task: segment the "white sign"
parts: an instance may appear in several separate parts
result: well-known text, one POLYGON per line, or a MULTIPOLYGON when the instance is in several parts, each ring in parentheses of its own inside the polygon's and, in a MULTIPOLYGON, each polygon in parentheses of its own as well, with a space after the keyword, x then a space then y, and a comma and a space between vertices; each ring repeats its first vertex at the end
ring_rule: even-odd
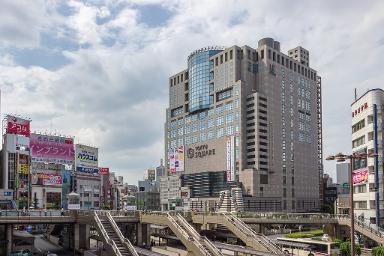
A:
POLYGON ((80 210, 80 204, 68 204, 68 210, 80 210))
POLYGON ((227 181, 235 181, 235 161, 234 142, 234 138, 232 135, 231 137, 227 137, 226 146, 226 165, 227 177, 227 181))

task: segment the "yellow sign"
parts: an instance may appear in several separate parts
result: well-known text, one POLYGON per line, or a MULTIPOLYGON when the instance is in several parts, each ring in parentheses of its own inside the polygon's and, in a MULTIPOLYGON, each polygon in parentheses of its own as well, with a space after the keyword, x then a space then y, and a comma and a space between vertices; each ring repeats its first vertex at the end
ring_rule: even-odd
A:
POLYGON ((20 173, 24 174, 28 174, 29 172, 29 168, 28 164, 20 164, 20 173))

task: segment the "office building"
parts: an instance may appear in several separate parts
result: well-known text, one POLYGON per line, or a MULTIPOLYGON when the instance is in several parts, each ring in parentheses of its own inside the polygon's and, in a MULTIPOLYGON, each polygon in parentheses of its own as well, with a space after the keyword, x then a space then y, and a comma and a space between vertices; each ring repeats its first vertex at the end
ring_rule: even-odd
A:
POLYGON ((169 78, 169 106, 166 111, 165 138, 166 165, 169 175, 180 175, 181 186, 191 188, 190 199, 192 208, 200 208, 207 203, 211 209, 216 205, 221 190, 237 187, 242 188, 245 210, 254 211, 306 211, 318 209, 323 194, 321 183, 323 169, 322 162, 321 80, 316 71, 309 66, 309 52, 300 46, 289 51, 287 55, 280 51, 280 43, 270 38, 260 39, 256 48, 248 46, 208 47, 194 51, 188 56, 187 69, 181 71, 169 78))
POLYGON ((144 171, 144 180, 146 180, 155 181, 156 177, 156 170, 154 169, 148 169, 144 171))
POLYGON ((338 190, 338 194, 348 194, 349 192, 349 172, 350 170, 349 163, 337 163, 336 166, 336 175, 338 190))
POLYGON ((384 188, 382 179, 383 167, 383 141, 384 97, 384 91, 381 89, 373 89, 368 91, 359 98, 354 101, 351 106, 352 112, 352 149, 353 153, 376 153, 379 157, 357 160, 353 163, 353 178, 355 214, 360 217, 372 223, 379 225, 383 223, 384 213, 384 200, 382 192, 384 188))
POLYGON ((160 164, 157 168, 156 166, 156 181, 160 182, 160 178, 166 175, 166 169, 163 163, 163 159, 160 160, 160 164))

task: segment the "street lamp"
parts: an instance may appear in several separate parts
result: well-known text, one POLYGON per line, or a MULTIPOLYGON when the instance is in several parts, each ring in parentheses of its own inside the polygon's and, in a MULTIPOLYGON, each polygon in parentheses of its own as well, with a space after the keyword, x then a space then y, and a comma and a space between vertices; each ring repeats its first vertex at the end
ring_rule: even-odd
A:
POLYGON ((349 181, 350 193, 349 197, 350 201, 350 226, 351 232, 350 236, 351 242, 351 256, 355 256, 355 247, 354 226, 354 214, 353 193, 353 175, 352 175, 354 168, 354 161, 357 160, 365 159, 369 157, 377 157, 378 155, 374 153, 354 153, 351 155, 346 155, 341 153, 337 153, 339 154, 329 156, 325 159, 328 160, 335 160, 338 162, 343 162, 347 160, 351 161, 350 162, 349 181))

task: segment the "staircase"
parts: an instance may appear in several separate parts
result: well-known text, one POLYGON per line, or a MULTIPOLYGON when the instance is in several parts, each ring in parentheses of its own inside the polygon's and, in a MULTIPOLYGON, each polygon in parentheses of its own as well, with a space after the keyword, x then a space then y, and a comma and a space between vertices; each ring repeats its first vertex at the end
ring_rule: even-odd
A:
POLYGON ((242 193, 242 189, 237 187, 233 188, 232 189, 232 194, 231 198, 232 200, 232 204, 231 211, 234 212, 244 212, 244 205, 242 193))
POLYGON ((257 233, 249 227, 242 221, 234 215, 227 213, 222 213, 223 220, 223 224, 232 232, 239 238, 248 246, 253 248, 253 249, 266 252, 271 253, 278 255, 283 255, 283 251, 271 240, 267 237, 261 234, 257 233))
MULTIPOLYGON (((376 228, 371 227, 362 222, 355 220, 355 226, 354 224, 355 232, 356 232, 360 233, 365 236, 375 241, 379 244, 384 244, 384 230, 376 228)), ((344 225, 350 227, 350 220, 349 216, 337 216, 339 225, 344 225)))
POLYGON ((178 213, 176 216, 176 220, 178 224, 186 230, 188 234, 201 243, 205 250, 210 252, 209 256, 210 255, 218 255, 222 256, 223 255, 213 243, 208 239, 204 236, 201 236, 185 218, 178 213))
POLYGON ((115 256, 121 256, 126 255, 133 256, 138 256, 138 254, 130 242, 122 234, 120 230, 115 222, 109 212, 97 213, 95 211, 94 215, 97 226, 99 230, 100 234, 105 242, 110 246, 115 256))
POLYGON ((194 255, 219 256, 223 255, 207 238, 200 236, 200 234, 180 215, 173 216, 168 213, 166 218, 167 218, 169 227, 182 242, 186 246, 188 251, 191 251, 194 255))

